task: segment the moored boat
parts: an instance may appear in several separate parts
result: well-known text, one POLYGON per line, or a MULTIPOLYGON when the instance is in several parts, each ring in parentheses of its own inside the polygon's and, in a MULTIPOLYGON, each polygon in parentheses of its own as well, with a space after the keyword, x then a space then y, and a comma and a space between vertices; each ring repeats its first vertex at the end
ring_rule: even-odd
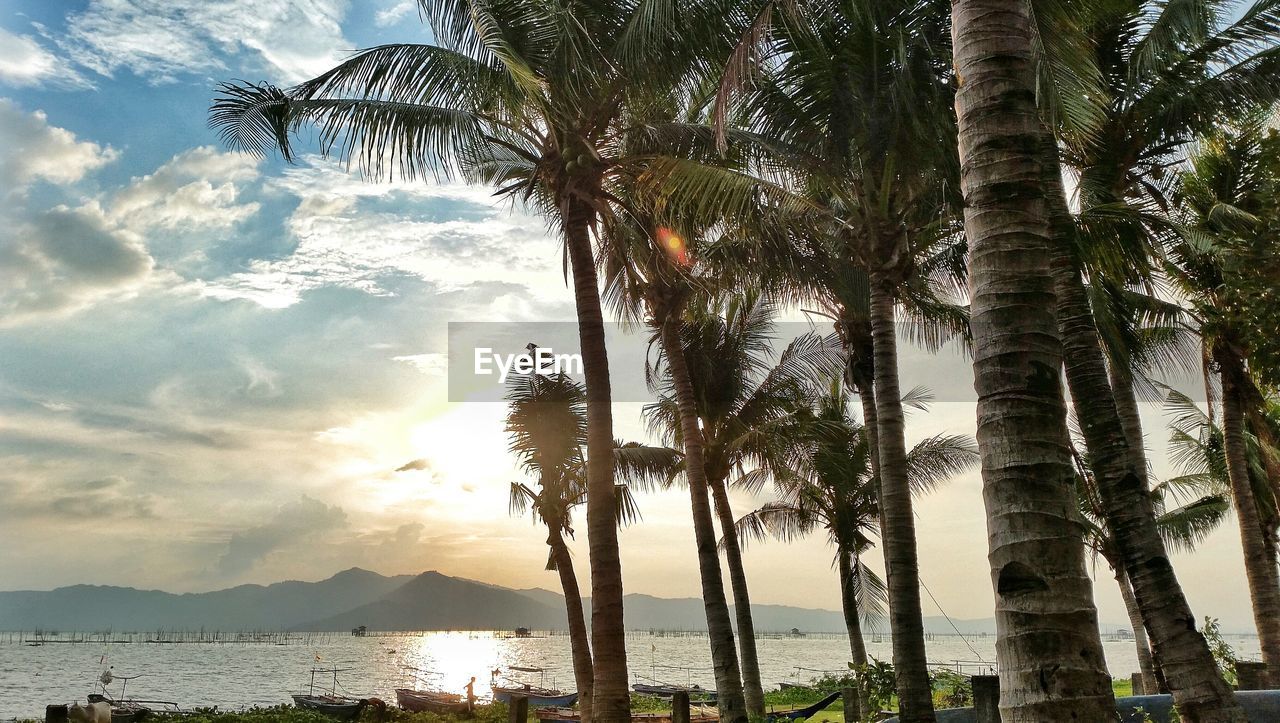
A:
POLYGON ((578 692, 567 693, 553 687, 546 686, 546 669, 538 667, 508 666, 508 670, 526 677, 536 673, 539 677, 539 683, 535 685, 522 680, 509 680, 504 684, 496 682, 501 670, 494 670, 491 685, 493 698, 496 702, 510 703, 512 696, 522 696, 528 699, 529 706, 534 708, 549 707, 561 707, 565 708, 573 706, 578 701, 578 692))
POLYGON ((342 720, 352 720, 358 716, 364 704, 361 700, 349 698, 343 696, 295 694, 291 696, 296 706, 301 709, 312 710, 342 720))
POLYGON ((684 692, 688 694, 692 703, 707 703, 711 704, 717 702, 717 695, 715 691, 705 689, 698 685, 681 686, 658 683, 651 684, 637 683, 632 686, 632 690, 638 694, 662 698, 671 698, 676 692, 684 692))
POLYGON ((573 706, 578 701, 578 692, 566 693, 553 689, 540 688, 531 686, 525 687, 504 687, 495 686, 492 688, 494 701, 509 704, 513 695, 523 696, 528 699, 530 707, 561 707, 565 708, 573 706))
POLYGON ((469 708, 468 702, 459 695, 435 691, 431 691, 396 688, 397 703, 402 709, 412 712, 431 712, 443 714, 460 714, 468 712, 469 708))

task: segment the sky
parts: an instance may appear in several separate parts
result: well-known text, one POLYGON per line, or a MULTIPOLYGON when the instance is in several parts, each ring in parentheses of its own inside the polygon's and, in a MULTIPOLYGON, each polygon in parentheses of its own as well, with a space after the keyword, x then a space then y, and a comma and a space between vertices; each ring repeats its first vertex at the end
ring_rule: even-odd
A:
MULTIPOLYGON (((434 570, 508 586, 557 588, 557 576, 545 570, 544 532, 507 512, 508 484, 523 478, 506 448, 500 403, 449 402, 446 361, 449 322, 573 321, 559 245, 540 219, 490 199, 490 189, 429 182, 373 184, 333 161, 305 152, 294 165, 227 152, 205 123, 216 83, 238 78, 289 86, 325 70, 354 49, 390 42, 430 42, 411 0, 0 0, 0 589, 44 589, 83 582, 191 592, 286 579, 317 580, 354 565, 389 574, 434 570)), ((917 502, 925 614, 981 619, 993 613, 980 480, 972 471, 917 502)), ((669 597, 700 594, 686 492, 641 495, 642 522, 620 532, 626 591, 669 597)), ((821 537, 792 544, 756 543, 745 551, 753 601, 838 609, 839 591, 828 548, 821 537)), ((1253 631, 1233 519, 1192 555, 1174 560, 1196 614, 1219 617, 1228 631, 1253 631)), ((903 387, 934 386, 939 402, 909 419, 908 443, 939 432, 972 434, 971 374, 959 354, 933 358, 903 349, 903 387)), ((1104 563, 1094 567, 1101 619, 1127 627, 1127 617, 1104 563)), ((1170 475, 1162 410, 1143 409, 1156 476, 1170 475)), ((636 402, 616 407, 616 437, 650 441, 636 402)), ((735 512, 745 512, 769 498, 734 493, 735 512)), ((573 548, 584 578, 588 554, 581 534, 573 548)))

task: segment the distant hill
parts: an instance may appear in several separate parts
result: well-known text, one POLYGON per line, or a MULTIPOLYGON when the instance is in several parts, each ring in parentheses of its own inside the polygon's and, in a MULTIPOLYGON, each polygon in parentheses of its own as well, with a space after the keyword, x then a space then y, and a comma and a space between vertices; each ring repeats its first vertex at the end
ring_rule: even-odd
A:
POLYGON ((563 599, 557 596, 558 607, 547 605, 517 591, 444 575, 437 572, 426 572, 414 578, 400 587, 376 600, 324 619, 308 621, 293 627, 300 630, 320 631, 347 630, 363 624, 372 630, 509 630, 519 627, 538 629, 566 628, 563 599))
POLYGON ((389 577, 354 567, 319 582, 286 581, 269 585, 244 585, 212 592, 179 594, 122 587, 78 585, 47 591, 0 592, 0 630, 95 630, 138 631, 173 630, 280 631, 303 621, 323 619, 379 599, 413 579, 409 574, 389 577))
MULTIPOLYGON (((290 630, 343 631, 362 625, 372 630, 510 630, 520 626, 535 629, 565 629, 564 598, 558 593, 543 589, 516 590, 432 572, 388 577, 355 567, 320 582, 288 581, 265 586, 247 585, 212 592, 180 594, 120 587, 78 585, 47 591, 0 592, 0 630, 95 630, 136 631, 175 630, 269 631, 290 630)), ((625 618, 628 629, 706 630, 703 602, 696 598, 661 598, 637 593, 625 596, 625 618)), ((843 617, 836 611, 777 605, 754 605, 753 609, 757 631, 843 632, 843 617)), ((953 621, 964 634, 994 633, 994 621, 989 619, 953 621)), ((955 632, 943 617, 926 617, 925 632, 947 634, 955 632)), ((584 602, 590 615, 589 599, 584 602)))

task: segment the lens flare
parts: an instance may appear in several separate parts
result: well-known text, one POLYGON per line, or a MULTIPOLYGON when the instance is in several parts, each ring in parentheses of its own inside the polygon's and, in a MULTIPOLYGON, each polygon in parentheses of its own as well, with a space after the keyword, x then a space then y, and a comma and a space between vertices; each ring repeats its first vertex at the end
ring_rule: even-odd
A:
POLYGON ((684 266, 688 266, 690 262, 687 246, 683 238, 672 230, 661 226, 657 231, 657 239, 660 246, 674 263, 684 266))

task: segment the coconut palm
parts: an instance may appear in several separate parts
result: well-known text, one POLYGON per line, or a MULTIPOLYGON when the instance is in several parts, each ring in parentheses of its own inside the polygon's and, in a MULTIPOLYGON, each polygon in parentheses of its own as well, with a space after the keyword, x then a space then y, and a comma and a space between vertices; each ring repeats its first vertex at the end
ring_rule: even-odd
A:
MULTIPOLYGON (((809 334, 791 342, 771 368, 767 363, 776 306, 757 292, 749 291, 736 297, 689 308, 681 324, 665 332, 658 361, 650 370, 651 387, 660 399, 643 410, 652 430, 673 443, 687 444, 688 429, 697 430, 701 455, 700 469, 688 455, 680 471, 691 489, 701 484, 710 493, 723 535, 722 545, 729 570, 741 645, 754 658, 754 629, 750 615, 750 597, 728 493, 730 484, 753 484, 774 471, 779 462, 771 435, 781 425, 786 424, 813 376, 837 371, 841 360, 832 342, 809 334), (683 405, 671 359, 679 358, 689 379, 691 397, 683 405), (692 410, 692 424, 686 422, 687 409, 692 410)), ((714 537, 710 554, 717 554, 714 537)))
POLYGON ((1051 246, 1042 165, 1046 136, 1036 104, 1036 40, 1028 4, 1012 0, 956 0, 951 11, 962 190, 964 194, 978 423, 977 439, 981 453, 992 577, 995 589, 1002 713, 1008 720, 1065 721, 1114 719, 1113 695, 1105 665, 1074 501, 1074 476, 1059 369, 1062 365, 1053 282, 1046 260, 1051 246))
POLYGON ((1171 248, 1165 271, 1190 302, 1211 366, 1221 385, 1222 438, 1233 503, 1239 524, 1254 615, 1264 661, 1273 680, 1280 680, 1280 577, 1274 556, 1276 543, 1275 528, 1266 521, 1275 514, 1274 500, 1258 496, 1249 478, 1248 425, 1250 415, 1261 422, 1262 396, 1255 384, 1250 366, 1250 309, 1259 302, 1250 300, 1241 281, 1256 277, 1274 242, 1267 232, 1273 222, 1265 217, 1274 206, 1274 194, 1280 186, 1279 164, 1268 160, 1268 154, 1280 154, 1280 144, 1265 142, 1261 119, 1255 119, 1236 129, 1224 129, 1202 143, 1187 172, 1181 177, 1178 194, 1190 233, 1171 248))
MULTIPOLYGON (((886 600, 882 581, 862 562, 862 554, 872 546, 880 526, 878 483, 871 464, 872 455, 866 428, 856 422, 848 412, 849 398, 842 382, 837 380, 807 409, 802 409, 784 435, 795 469, 791 475, 774 475, 779 498, 742 517, 736 526, 742 540, 762 540, 770 535, 786 542, 824 528, 836 553, 835 563, 840 572, 843 610, 855 665, 868 663, 859 620, 878 614, 886 600)), ((937 435, 921 441, 907 453, 907 474, 915 494, 919 494, 977 463, 976 444, 964 436, 937 435)))
MULTIPOLYGON (((536 488, 521 482, 511 483, 510 512, 521 515, 528 511, 547 528, 549 553, 547 569, 557 571, 565 599, 573 664, 583 720, 591 720, 592 663, 582 599, 566 537, 573 538, 572 509, 586 502, 587 490, 587 468, 583 450, 586 444, 585 389, 565 374, 518 376, 508 383, 506 430, 511 439, 510 448, 520 462, 521 468, 536 479, 536 488)), ((645 487, 670 475, 679 458, 675 450, 619 442, 613 451, 617 477, 645 487)), ((638 511, 628 484, 616 484, 616 519, 621 526, 638 519, 638 511)))
POLYGON ((571 268, 587 392, 589 489, 586 518, 591 562, 595 717, 606 723, 624 723, 629 717, 621 574, 613 512, 611 392, 591 234, 601 217, 614 214, 617 184, 630 177, 631 159, 620 154, 636 108, 679 106, 695 80, 703 52, 720 58, 751 14, 750 9, 720 0, 679 4, 657 0, 598 0, 569 4, 494 3, 487 0, 419 0, 421 11, 431 26, 432 44, 391 44, 364 50, 322 75, 283 91, 268 84, 224 84, 211 110, 211 122, 230 146, 262 154, 275 147, 289 160, 297 154, 292 132, 308 124, 318 128, 319 151, 358 162, 365 171, 380 177, 453 174, 496 185, 499 192, 533 205, 558 227, 571 268))
MULTIPOLYGON (((1230 505, 1224 495, 1226 488, 1225 480, 1196 475, 1180 475, 1157 484, 1150 491, 1159 532, 1165 544, 1172 549, 1189 553, 1222 522, 1230 505), (1181 503, 1174 506, 1169 505, 1171 501, 1181 503)), ((1150 694, 1162 688, 1163 672, 1157 668, 1145 629, 1145 623, 1113 534, 1108 527, 1093 468, 1084 456, 1077 456, 1077 471, 1079 503, 1085 527, 1086 541, 1095 556, 1104 559, 1112 571, 1120 591, 1133 632, 1139 666, 1145 690, 1150 694)))
POLYGON ((654 213, 641 211, 649 205, 635 198, 629 198, 630 218, 603 226, 602 264, 606 279, 606 296, 624 317, 645 319, 668 362, 664 371, 672 392, 673 418, 681 432, 671 437, 684 453, 703 599, 708 628, 720 715, 726 719, 764 715, 764 703, 745 579, 740 569, 732 576, 742 656, 735 649, 735 638, 715 542, 715 528, 707 481, 706 443, 695 400, 706 391, 695 386, 681 340, 685 314, 690 297, 696 291, 703 271, 697 261, 697 234, 683 234, 658 224, 654 213))
MULTIPOLYGON (((834 276, 857 268, 865 277, 865 305, 858 314, 866 324, 838 315, 843 332, 869 332, 870 345, 850 337, 849 347, 870 350, 869 364, 850 367, 867 371, 865 400, 876 409, 873 421, 876 461, 882 473, 881 495, 895 665, 903 721, 933 720, 932 699, 925 656, 913 513, 902 465, 906 450, 898 377, 896 315, 905 287, 920 275, 919 263, 941 242, 954 239, 957 217, 946 210, 959 205, 955 192, 954 133, 950 86, 946 83, 948 38, 943 19, 946 6, 930 2, 821 2, 809 14, 781 11, 772 42, 764 43, 761 27, 753 27, 732 59, 718 98, 719 116, 727 119, 734 95, 742 95, 738 113, 777 161, 825 223, 816 240, 836 243, 834 276)), ((844 313, 855 308, 842 302, 844 313)))
MULTIPOLYGON (((1134 417, 1126 424, 1119 407, 1132 395, 1131 389, 1114 389, 1127 382, 1121 365, 1109 378, 1082 275, 1108 274, 1122 281, 1149 278, 1148 216, 1159 214, 1165 166, 1175 161, 1183 146, 1217 122, 1249 107, 1248 100, 1271 100, 1280 92, 1280 60, 1272 34, 1277 17, 1274 2, 1261 2, 1234 23, 1217 23, 1225 3, 1189 4, 1130 2, 1096 7, 1096 16, 1084 21, 1104 88, 1095 95, 1103 108, 1095 122, 1080 128, 1065 128, 1065 155, 1080 172, 1081 220, 1088 233, 1077 236, 1054 162, 1045 162, 1050 218, 1055 239, 1053 265, 1067 377, 1085 436, 1105 510, 1152 638, 1155 657, 1169 661, 1163 667, 1182 714, 1195 718, 1206 712, 1231 709, 1233 719, 1242 719, 1204 641, 1184 620, 1194 619, 1163 547, 1147 491, 1146 470, 1135 450, 1134 417)), ((1053 161, 1058 147, 1050 145, 1053 161)))

